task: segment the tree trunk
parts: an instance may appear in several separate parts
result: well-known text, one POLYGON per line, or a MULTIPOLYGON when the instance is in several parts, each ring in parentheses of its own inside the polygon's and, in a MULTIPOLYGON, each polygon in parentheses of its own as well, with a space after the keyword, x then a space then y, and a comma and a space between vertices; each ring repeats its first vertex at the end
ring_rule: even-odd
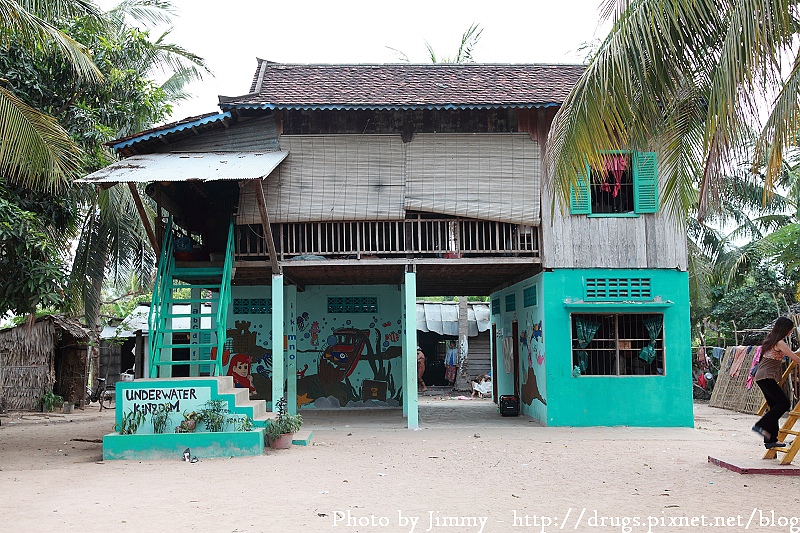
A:
POLYGON ((469 364, 468 355, 468 309, 466 296, 458 296, 458 311, 459 354, 458 367, 454 388, 455 391, 471 391, 469 364))
POLYGON ((84 305, 84 309, 88 327, 91 337, 91 341, 88 347, 87 383, 92 390, 96 386, 98 377, 103 377, 100 373, 100 333, 102 330, 102 319, 100 311, 102 299, 102 286, 104 281, 105 267, 108 261, 107 247, 103 246, 103 248, 95 253, 102 254, 101 260, 103 266, 101 278, 93 278, 91 283, 92 289, 97 297, 96 302, 96 306, 90 304, 85 300, 84 305))

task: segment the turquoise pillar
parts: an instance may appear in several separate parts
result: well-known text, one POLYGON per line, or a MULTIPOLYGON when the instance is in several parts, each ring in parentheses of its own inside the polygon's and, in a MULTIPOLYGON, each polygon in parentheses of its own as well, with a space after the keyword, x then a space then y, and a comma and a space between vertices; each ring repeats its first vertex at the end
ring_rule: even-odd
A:
POLYGON ((284 336, 284 299, 283 274, 272 274, 272 281, 271 289, 272 299, 272 315, 271 315, 272 327, 272 411, 277 412, 277 401, 284 397, 285 367, 284 336))
POLYGON ((289 414, 297 414, 297 363, 296 354, 297 350, 296 343, 296 312, 297 288, 293 285, 288 285, 284 291, 285 296, 284 307, 284 311, 287 343, 286 344, 287 391, 286 392, 288 403, 287 407, 289 414))
MULTIPOLYGON (((194 345, 190 347, 190 361, 196 361, 201 358, 199 349, 196 345, 200 343, 201 317, 202 304, 198 301, 202 296, 202 291, 198 288, 192 288, 190 291, 190 299, 192 300, 190 306, 190 345, 194 345)), ((190 376, 195 377, 200 376, 200 365, 194 364, 190 366, 190 376)))
POLYGON ((402 345, 401 372, 401 386, 403 390, 402 401, 403 416, 408 417, 408 408, 409 402, 407 398, 408 384, 408 375, 407 354, 410 353, 407 340, 407 330, 406 311, 407 305, 406 301, 407 287, 404 283, 401 288, 401 296, 400 300, 403 332, 402 345))
POLYGON ((419 426, 418 417, 417 368, 416 361, 416 347, 417 343, 416 326, 416 274, 412 272, 406 272, 404 281, 403 294, 403 359, 405 363, 403 367, 404 399, 403 406, 404 414, 407 418, 407 428, 417 430, 419 426))

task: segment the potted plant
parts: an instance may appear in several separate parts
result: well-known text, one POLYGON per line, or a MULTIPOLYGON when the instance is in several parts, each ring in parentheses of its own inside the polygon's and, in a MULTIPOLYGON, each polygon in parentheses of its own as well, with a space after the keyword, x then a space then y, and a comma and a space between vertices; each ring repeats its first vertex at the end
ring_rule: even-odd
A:
POLYGON ((41 406, 43 412, 53 412, 55 407, 59 407, 63 405, 63 398, 59 395, 54 394, 51 388, 50 390, 40 396, 38 400, 41 406))
POLYGON ((200 414, 195 411, 187 412, 189 411, 184 411, 183 414, 184 420, 181 421, 179 426, 175 428, 175 433, 192 433, 195 431, 197 423, 200 419, 200 414))
POLYGON ((286 410, 287 400, 283 398, 277 402, 277 418, 269 422, 266 429, 266 433, 269 440, 269 444, 271 448, 285 449, 290 447, 292 443, 293 434, 299 430, 302 425, 302 415, 289 415, 286 410))

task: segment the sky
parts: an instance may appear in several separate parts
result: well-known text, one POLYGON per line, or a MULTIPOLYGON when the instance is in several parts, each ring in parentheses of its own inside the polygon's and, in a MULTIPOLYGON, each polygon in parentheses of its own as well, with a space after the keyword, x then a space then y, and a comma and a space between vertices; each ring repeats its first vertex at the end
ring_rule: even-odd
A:
MULTIPOLYGON (((169 121, 218 110, 218 95, 237 96, 248 92, 257 65, 256 58, 285 63, 398 63, 398 54, 387 47, 403 51, 413 63, 429 63, 426 40, 440 57, 455 55, 463 33, 475 22, 484 29, 474 53, 475 62, 498 63, 582 63, 586 54, 578 50, 582 44, 605 36, 610 25, 599 21, 600 0, 495 0, 491 2, 432 0, 311 1, 305 0, 275 1, 229 0, 171 0, 176 9, 168 41, 179 45, 204 58, 213 75, 188 87, 194 97, 177 105, 169 121)), ((108 9, 118 2, 101 0, 101 8, 108 9)))

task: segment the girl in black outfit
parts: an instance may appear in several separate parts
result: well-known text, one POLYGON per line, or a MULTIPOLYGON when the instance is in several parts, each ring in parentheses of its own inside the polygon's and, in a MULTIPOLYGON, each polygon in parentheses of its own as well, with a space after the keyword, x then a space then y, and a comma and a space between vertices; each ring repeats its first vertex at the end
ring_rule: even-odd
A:
POLYGON ((783 375, 782 362, 784 357, 788 357, 796 363, 800 363, 800 351, 794 353, 784 340, 791 332, 794 327, 793 321, 785 317, 780 317, 764 340, 761 347, 761 358, 754 378, 757 384, 762 391, 769 407, 765 415, 751 429, 764 437, 764 444, 767 449, 786 446, 786 444, 778 441, 779 423, 780 418, 790 407, 790 402, 778 383, 783 375))

